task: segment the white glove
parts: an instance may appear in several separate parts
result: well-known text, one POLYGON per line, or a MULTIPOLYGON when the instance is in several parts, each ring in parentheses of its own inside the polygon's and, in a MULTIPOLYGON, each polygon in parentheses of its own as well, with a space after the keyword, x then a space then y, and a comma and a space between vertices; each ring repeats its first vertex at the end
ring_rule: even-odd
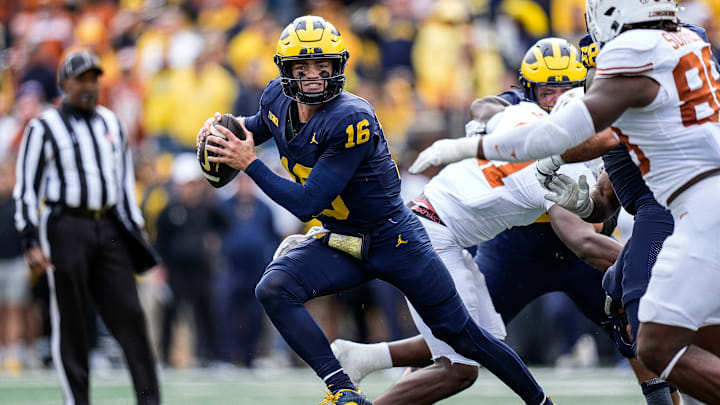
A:
POLYGON ((537 180, 544 188, 549 189, 548 185, 555 175, 557 171, 564 162, 559 155, 554 155, 549 157, 538 160, 535 165, 536 169, 535 175, 537 180))
POLYGON ((465 137, 473 137, 480 136, 486 134, 486 123, 475 120, 471 120, 466 123, 465 128, 465 137))
POLYGON ((592 212, 594 208, 594 203, 589 194, 589 187, 585 175, 581 175, 577 182, 572 178, 564 174, 558 174, 548 185, 549 190, 552 192, 545 195, 545 199, 551 201, 583 218, 588 217, 592 212))
POLYGON ((472 138, 449 139, 443 139, 435 142, 429 147, 420 153, 416 160, 409 169, 409 172, 413 174, 421 173, 429 167, 455 162, 468 158, 475 157, 477 153, 478 144, 481 137, 470 137, 472 138))
POLYGON ((314 226, 304 235, 300 234, 296 234, 288 236, 280 243, 273 256, 273 260, 274 260, 285 255, 290 251, 295 248, 303 242, 319 234, 327 232, 327 230, 321 226, 314 226))

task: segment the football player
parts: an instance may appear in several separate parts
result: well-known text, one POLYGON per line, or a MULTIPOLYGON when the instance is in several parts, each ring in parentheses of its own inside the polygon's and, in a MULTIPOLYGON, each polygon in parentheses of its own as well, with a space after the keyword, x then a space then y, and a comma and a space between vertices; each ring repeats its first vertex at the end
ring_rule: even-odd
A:
MULTIPOLYGON (((380 278, 393 284, 407 296, 434 334, 462 354, 487 367, 521 397, 526 404, 552 404, 516 353, 473 321, 457 293, 448 271, 432 247, 427 234, 416 216, 401 202, 398 170, 390 156, 385 138, 372 108, 366 101, 343 90, 345 81, 344 70, 349 54, 337 29, 321 17, 304 16, 296 19, 284 29, 278 42, 275 60, 281 75, 265 88, 257 115, 239 119, 246 137, 242 141, 226 128, 218 127, 227 140, 218 137, 213 141, 219 146, 206 146, 215 156, 209 156, 207 161, 221 163, 246 172, 267 195, 304 221, 317 217, 325 228, 323 238, 310 238, 271 262, 256 288, 256 295, 272 322, 295 352, 309 364, 330 390, 321 404, 370 404, 339 365, 324 334, 303 305, 310 299, 353 287, 373 278, 380 278), (276 175, 255 156, 254 146, 270 139, 275 139, 284 166, 294 179, 294 183, 276 175)), ((198 144, 202 143, 220 114, 215 115, 204 124, 198 135, 198 144)))
MULTIPOLYGON (((538 162, 538 173, 547 172, 540 180, 544 184, 550 184, 554 192, 553 200, 574 212, 579 205, 594 207, 584 219, 589 222, 603 221, 621 206, 634 217, 632 236, 625 245, 617 263, 608 270, 603 279, 603 285, 608 294, 608 308, 623 312, 613 314, 614 327, 616 331, 616 342, 626 356, 635 356, 637 338, 639 301, 647 288, 651 272, 663 242, 673 232, 673 219, 669 212, 656 201, 645 183, 626 146, 613 136, 611 131, 605 130, 584 143, 566 151, 562 155, 543 159, 538 162), (601 154, 607 174, 601 176, 591 192, 583 191, 571 177, 559 176, 553 182, 554 170, 559 162, 575 162, 592 159, 601 154), (629 337, 626 332, 625 324, 629 325, 629 337), (581 198, 571 198, 572 195, 581 195, 581 198)), ((640 364, 632 363, 650 405, 653 400, 657 403, 670 403, 670 386, 640 364)), ((593 41, 591 35, 587 34, 580 41, 584 64, 588 69, 588 88, 595 70, 595 60, 600 48, 593 41)), ((709 42, 704 28, 691 24, 680 24, 698 34, 705 42, 709 42)), ((673 394, 673 402, 678 403, 677 395, 673 394)))
POLYGON ((587 0, 586 18, 591 36, 602 48, 597 57, 597 78, 583 98, 571 103, 559 115, 502 133, 493 134, 474 142, 463 140, 445 140, 437 142, 422 154, 412 169, 417 172, 430 164, 448 163, 472 156, 513 161, 540 158, 563 152, 611 125, 613 132, 635 155, 641 173, 657 201, 670 210, 674 220, 674 231, 665 241, 638 309, 639 325, 637 348, 639 357, 648 368, 697 399, 710 403, 720 403, 720 297, 717 293, 720 289, 720 213, 713 205, 720 200, 720 78, 713 62, 710 45, 694 32, 679 25, 676 17, 677 6, 674 0, 643 2, 612 0, 587 0), (698 331, 702 328, 714 338, 700 341, 698 331))
MULTIPOLYGON (((596 232, 594 227, 581 223, 569 212, 544 200, 544 191, 535 180, 535 168, 530 164, 506 164, 468 159, 447 167, 428 184, 424 194, 410 203, 423 222, 434 246, 450 270, 463 300, 478 323, 501 338, 505 336, 504 321, 510 321, 521 309, 535 298, 549 291, 565 291, 590 319, 599 324, 608 320, 603 311, 604 295, 601 286, 602 273, 581 261, 578 255, 603 271, 614 261, 621 248, 618 243, 596 232), (481 243, 477 257, 480 271, 463 248, 481 243), (539 218, 541 223, 524 227, 539 218)), ((395 366, 425 366, 434 360, 434 364, 402 379, 376 400, 376 404, 415 403, 432 403, 463 390, 473 383, 477 375, 477 364, 459 355, 434 338, 410 306, 414 321, 423 335, 397 342, 365 345, 339 340, 333 343, 333 349, 344 367, 358 383, 370 371, 395 366)), ((482 122, 471 121, 467 132, 498 131, 542 118, 555 104, 560 94, 583 84, 585 73, 578 50, 564 39, 549 38, 540 41, 528 50, 520 70, 520 79, 524 89, 505 92, 498 97, 487 97, 472 103, 473 115, 482 122), (499 110, 485 126, 486 118, 499 110), (508 103, 517 104, 505 108, 508 103)), ((570 170, 595 180, 589 170, 583 165, 576 165, 570 170)))

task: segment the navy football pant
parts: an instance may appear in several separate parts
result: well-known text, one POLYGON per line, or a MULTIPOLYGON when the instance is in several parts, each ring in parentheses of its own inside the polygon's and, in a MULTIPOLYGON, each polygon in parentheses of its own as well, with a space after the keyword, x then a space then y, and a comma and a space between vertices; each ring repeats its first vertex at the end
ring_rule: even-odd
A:
POLYGON ((602 273, 581 260, 570 251, 554 233, 549 223, 538 223, 505 231, 490 241, 478 245, 475 260, 480 270, 485 276, 488 289, 496 309, 506 323, 510 322, 523 308, 536 298, 546 293, 557 291, 565 293, 577 306, 584 315, 598 325, 608 319, 604 312, 605 294, 601 285, 602 273))
POLYGON ((603 286, 610 296, 616 299, 621 298, 630 324, 633 341, 636 337, 639 324, 637 312, 639 305, 639 300, 646 291, 652 270, 665 239, 673 232, 674 222, 670 212, 658 204, 652 197, 642 198, 636 203, 637 209, 631 237, 627 242, 620 254, 613 270, 607 272, 603 280, 603 286))
POLYGON ((273 323, 296 353, 308 363, 321 378, 339 369, 340 365, 331 352, 327 338, 305 308, 304 303, 310 299, 348 289, 373 278, 379 278, 392 284, 404 293, 436 336, 450 344, 457 352, 480 363, 497 376, 529 404, 538 404, 545 398, 542 390, 514 351, 475 324, 471 319, 455 289, 453 281, 441 260, 434 251, 424 229, 414 214, 404 209, 403 214, 372 232, 370 254, 366 263, 325 245, 318 239, 310 240, 271 263, 256 288, 256 294, 273 323))

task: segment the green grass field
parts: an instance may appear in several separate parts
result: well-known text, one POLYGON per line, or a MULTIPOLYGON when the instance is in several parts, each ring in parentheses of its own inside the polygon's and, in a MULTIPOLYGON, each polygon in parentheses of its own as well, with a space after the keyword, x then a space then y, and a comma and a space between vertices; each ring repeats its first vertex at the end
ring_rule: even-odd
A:
MULTIPOLYGON (((252 372, 241 370, 164 370, 161 375, 164 404, 194 405, 297 404, 307 405, 319 403, 323 396, 322 391, 323 386, 309 369, 287 369, 252 372)), ((532 369, 535 375, 543 387, 559 405, 643 405, 644 400, 631 373, 612 369, 562 370, 553 369, 532 369)), ((17 378, 0 372, 0 405, 46 405, 62 403, 60 389, 54 372, 27 372, 17 378)), ((517 397, 488 372, 481 372, 479 379, 472 387, 461 394, 441 402, 445 404, 467 405, 488 404, 496 405, 523 404, 517 397)), ((128 376, 125 371, 115 371, 92 374, 92 402, 96 405, 134 405, 133 395, 128 376)), ((374 373, 363 382, 362 389, 371 398, 376 397, 397 378, 398 373, 374 373)))

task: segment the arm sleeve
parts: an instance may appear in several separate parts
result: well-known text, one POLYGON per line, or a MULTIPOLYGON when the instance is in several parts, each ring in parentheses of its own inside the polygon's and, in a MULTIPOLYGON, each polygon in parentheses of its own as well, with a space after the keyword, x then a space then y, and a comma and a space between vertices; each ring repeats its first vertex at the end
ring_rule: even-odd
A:
POLYGON ((246 172, 269 197, 303 221, 308 221, 330 206, 332 201, 344 190, 358 167, 365 158, 374 142, 372 137, 368 142, 348 148, 345 147, 345 138, 343 133, 342 136, 331 137, 325 150, 311 171, 306 183, 302 185, 283 178, 274 173, 258 159, 249 165, 246 172))
POLYGON ((591 137, 595 134, 594 123, 587 108, 582 100, 578 99, 572 102, 558 113, 526 125, 519 126, 507 131, 487 135, 482 138, 482 146, 485 159, 491 160, 514 161, 530 161, 561 153, 591 137))
POLYGON ((16 165, 16 182, 13 192, 15 203, 15 225, 20 234, 24 250, 39 245, 38 222, 38 205, 41 181, 44 173, 44 137, 45 131, 43 126, 36 120, 32 120, 25 129, 21 142, 16 165))

